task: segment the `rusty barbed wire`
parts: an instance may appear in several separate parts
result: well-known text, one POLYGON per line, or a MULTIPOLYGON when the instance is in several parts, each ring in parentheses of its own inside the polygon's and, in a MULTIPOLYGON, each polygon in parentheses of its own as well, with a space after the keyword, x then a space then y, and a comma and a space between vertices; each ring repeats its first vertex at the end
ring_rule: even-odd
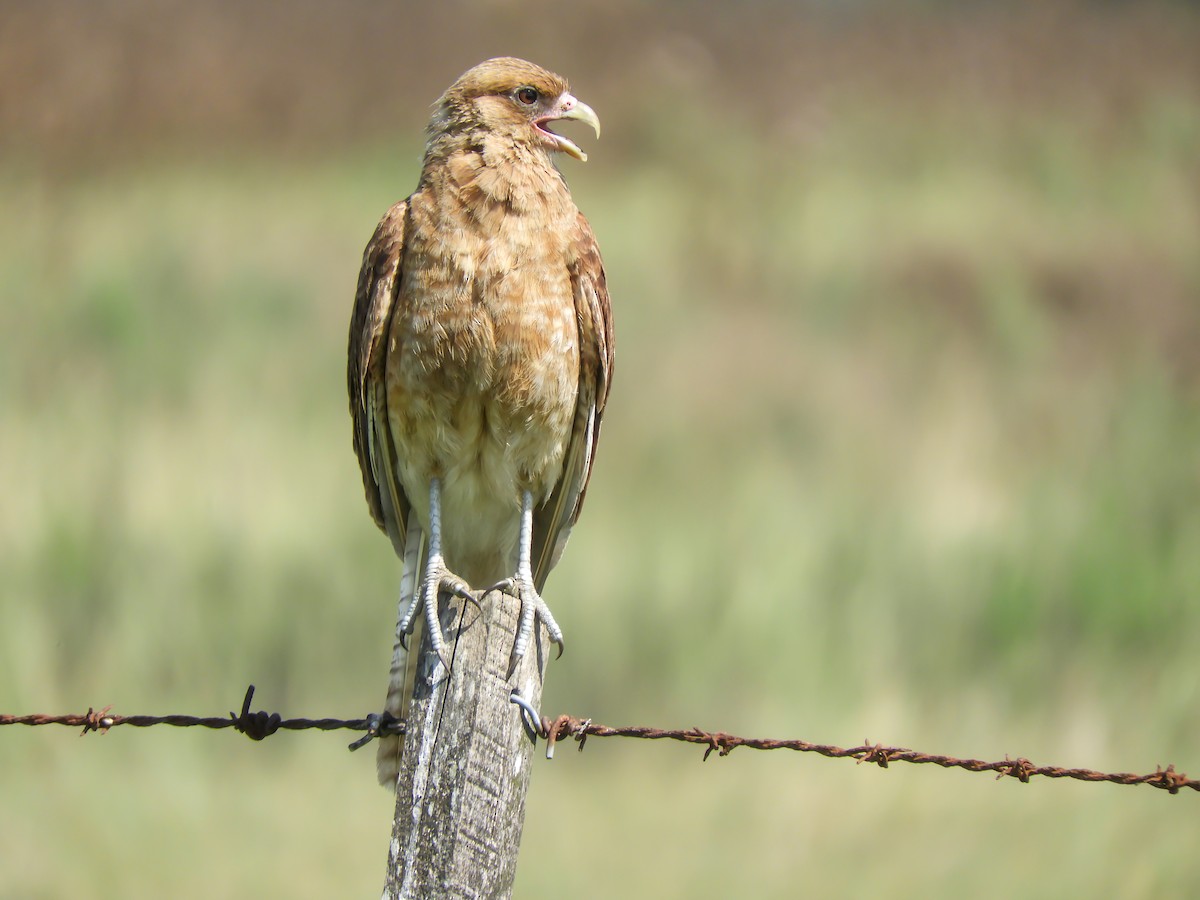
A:
MULTIPOLYGON (((750 738, 698 728, 666 729, 643 726, 613 727, 595 723, 591 720, 562 714, 556 718, 532 716, 533 710, 522 703, 527 722, 547 744, 546 756, 552 759, 557 743, 568 738, 575 739, 581 752, 589 738, 622 737, 649 740, 667 740, 703 746, 705 761, 715 752, 723 758, 739 747, 760 750, 790 750, 888 767, 893 763, 927 764, 979 773, 994 772, 997 780, 1008 776, 1026 784, 1036 777, 1073 779, 1085 782, 1153 786, 1174 795, 1186 788, 1200 793, 1200 780, 1191 779, 1170 765, 1148 774, 1108 773, 1088 769, 1037 765, 1022 757, 992 762, 925 752, 864 741, 862 745, 847 748, 795 739, 750 738)), ((385 712, 355 719, 305 718, 284 719, 278 714, 250 710, 255 688, 251 684, 245 695, 240 714, 231 712, 225 717, 113 715, 111 706, 81 714, 55 715, 35 714, 19 716, 0 713, 0 725, 59 725, 82 728, 81 735, 91 732, 104 733, 117 726, 147 727, 157 725, 181 727, 232 728, 258 742, 279 730, 352 730, 366 733, 348 746, 354 751, 379 735, 404 733, 404 723, 385 712)))
POLYGON ((995 772, 998 779, 1008 776, 1027 784, 1035 776, 1127 785, 1148 784, 1175 794, 1185 787, 1200 792, 1200 781, 1191 779, 1170 765, 1165 768, 1158 766, 1152 774, 1106 773, 1087 769, 1035 765, 1025 758, 1009 759, 994 762, 929 753, 865 741, 863 745, 847 748, 795 739, 748 738, 721 732, 711 732, 698 728, 678 730, 637 727, 614 728, 563 714, 556 719, 542 718, 537 733, 547 741, 547 755, 552 756, 555 743, 565 737, 571 737, 578 741, 580 751, 588 737, 628 737, 652 740, 672 740, 705 746, 704 760, 715 751, 725 757, 738 747, 762 750, 786 750, 815 753, 828 758, 852 758, 858 763, 872 763, 886 769, 892 763, 931 764, 946 768, 957 768, 972 772, 995 772))

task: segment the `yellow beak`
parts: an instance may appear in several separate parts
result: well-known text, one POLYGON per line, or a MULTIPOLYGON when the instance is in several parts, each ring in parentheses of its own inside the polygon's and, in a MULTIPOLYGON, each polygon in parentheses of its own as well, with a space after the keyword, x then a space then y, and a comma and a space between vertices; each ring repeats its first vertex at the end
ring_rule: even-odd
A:
POLYGON ((559 98, 553 109, 537 122, 538 127, 554 138, 555 148, 581 161, 587 161, 587 155, 570 139, 544 128, 543 123, 551 121, 568 120, 580 121, 591 126, 599 139, 601 127, 598 117, 591 107, 579 100, 569 93, 564 93, 559 98))

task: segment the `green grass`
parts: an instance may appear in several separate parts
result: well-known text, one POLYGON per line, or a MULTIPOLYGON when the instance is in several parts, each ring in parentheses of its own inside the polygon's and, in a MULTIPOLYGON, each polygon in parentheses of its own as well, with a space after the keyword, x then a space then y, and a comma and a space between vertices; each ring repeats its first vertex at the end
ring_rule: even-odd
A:
MULTIPOLYGON (((702 727, 852 745, 866 738, 939 752, 1119 770, 1198 769, 1200 501, 1197 334, 1200 226, 1193 196, 1200 114, 1169 98, 1140 107, 1114 141, 1081 118, 987 121, 849 109, 812 142, 786 146, 719 124, 702 111, 670 123, 672 137, 635 156, 566 168, 603 245, 617 317, 618 373, 587 510, 548 594, 571 646, 549 672, 545 711, 587 714, 604 723, 702 727)), ((275 166, 262 159, 175 162, 54 181, 0 173, 0 387, 4 392, 0 464, 0 711, 222 712, 254 681, 261 705, 288 715, 360 715, 380 703, 399 564, 366 515, 343 401, 345 332, 360 251, 380 213, 415 182, 415 147, 275 166)), ((696 748, 595 741, 535 768, 517 896, 767 896, 1182 896, 1200 891, 1192 794, 1171 799, 1148 788, 1001 782, 981 776, 743 752, 702 764, 696 748)), ((347 755, 342 736, 281 735, 259 746, 218 734, 117 731, 80 740, 65 731, 8 729, 0 736, 0 897, 113 896, 366 896, 380 888, 391 811, 364 755, 347 755)))

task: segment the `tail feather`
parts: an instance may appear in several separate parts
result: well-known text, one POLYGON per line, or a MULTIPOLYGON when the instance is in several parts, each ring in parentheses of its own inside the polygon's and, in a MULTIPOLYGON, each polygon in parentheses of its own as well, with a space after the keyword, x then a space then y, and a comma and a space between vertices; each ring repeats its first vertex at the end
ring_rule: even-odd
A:
MULTIPOLYGON (((409 649, 405 651, 398 628, 393 649, 385 708, 396 719, 405 719, 415 679, 418 654, 424 627, 423 616, 417 615, 412 633, 407 638, 409 649)), ((417 597, 424 566, 426 546, 425 534, 417 521, 415 511, 410 510, 406 530, 401 585, 397 614, 397 623, 417 597)), ((403 735, 385 735, 378 740, 376 758, 378 780, 381 785, 394 789, 398 778, 403 745, 403 735)))

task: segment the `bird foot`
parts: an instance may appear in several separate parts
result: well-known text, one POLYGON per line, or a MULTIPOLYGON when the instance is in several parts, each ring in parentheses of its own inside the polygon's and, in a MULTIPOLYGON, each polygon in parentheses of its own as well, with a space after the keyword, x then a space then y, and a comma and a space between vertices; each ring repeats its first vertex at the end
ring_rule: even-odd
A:
MULTIPOLYGON (((421 586, 420 604, 430 636, 431 644, 445 667, 449 669, 438 611, 438 599, 443 592, 469 601, 478 607, 479 603, 466 581, 448 569, 439 553, 428 558, 421 586)), ((406 639, 415 626, 418 602, 416 597, 397 626, 401 645, 407 649, 406 639)))
POLYGON ((558 648, 557 656, 561 656, 564 646, 563 634, 546 604, 535 587, 531 578, 518 575, 503 580, 489 587, 483 594, 495 590, 501 591, 517 598, 521 604, 521 611, 518 629, 512 652, 513 665, 524 656, 533 634, 535 618, 540 618, 546 627, 551 640, 558 648))

